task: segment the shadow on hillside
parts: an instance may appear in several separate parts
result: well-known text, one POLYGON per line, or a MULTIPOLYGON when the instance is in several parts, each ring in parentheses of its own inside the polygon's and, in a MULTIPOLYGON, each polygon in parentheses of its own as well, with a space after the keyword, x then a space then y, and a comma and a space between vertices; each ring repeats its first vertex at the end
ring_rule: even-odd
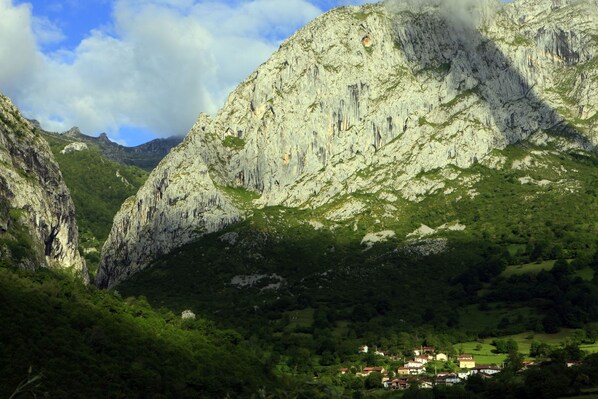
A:
MULTIPOLYGON (((586 150, 595 149, 590 141, 572 126, 566 123, 554 108, 537 96, 534 86, 518 69, 510 58, 500 50, 496 44, 487 38, 478 30, 461 20, 439 13, 412 14, 395 22, 395 39, 404 52, 415 71, 434 70, 462 95, 466 92, 476 95, 487 104, 495 123, 510 144, 527 138, 536 131, 541 130, 572 140, 586 150)), ((551 34, 552 45, 545 49, 546 56, 550 56, 565 67, 572 67, 580 62, 580 54, 574 50, 569 40, 573 36, 563 32, 551 34)), ((538 63, 530 57, 522 67, 526 68, 531 76, 541 73, 538 63)), ((524 43, 531 40, 521 35, 518 39, 524 43)), ((550 32, 539 32, 538 35, 548 35, 550 32)), ((491 121, 480 121, 488 126, 491 121)))
POLYGON ((424 240, 421 245, 397 250, 397 241, 378 244, 369 250, 355 237, 340 238, 331 232, 306 229, 284 235, 267 235, 253 231, 242 231, 238 242, 233 245, 225 245, 219 238, 222 233, 208 235, 165 256, 146 270, 119 284, 118 290, 128 295, 145 295, 154 303, 178 310, 190 305, 228 326, 242 329, 248 336, 255 334, 266 336, 288 321, 283 320, 287 312, 310 308, 333 307, 341 319, 350 320, 356 306, 364 309, 362 316, 356 316, 358 322, 366 322, 373 317, 387 315, 390 323, 404 326, 422 324, 425 311, 433 304, 438 314, 437 322, 446 325, 450 318, 450 309, 457 301, 446 300, 454 289, 450 282, 454 276, 482 263, 497 251, 487 242, 472 238, 456 238, 449 249, 444 240, 424 240), (418 251, 429 252, 429 256, 421 256, 418 251), (446 254, 437 248, 446 249, 446 254))
POLYGON ((106 397, 121 398, 158 398, 169 397, 186 398, 209 397, 248 397, 270 378, 260 361, 254 358, 234 334, 218 330, 204 320, 180 321, 178 315, 161 315, 154 311, 143 298, 122 300, 112 293, 92 290, 64 276, 45 270, 32 274, 0 267, 0 296, 2 304, 0 308, 0 360, 0 397, 8 398, 27 375, 27 370, 31 367, 32 375, 42 374, 39 387, 31 386, 25 393, 47 397, 92 398, 106 397))

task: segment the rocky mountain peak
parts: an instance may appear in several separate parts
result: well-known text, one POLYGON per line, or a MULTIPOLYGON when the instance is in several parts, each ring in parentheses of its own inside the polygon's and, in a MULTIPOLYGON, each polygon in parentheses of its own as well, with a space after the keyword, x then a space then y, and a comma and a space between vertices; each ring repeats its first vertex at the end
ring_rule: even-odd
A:
POLYGON ((65 136, 77 139, 81 136, 83 135, 79 128, 75 126, 63 133, 65 136))
POLYGON ((478 163, 493 165, 492 151, 524 140, 565 150, 573 147, 593 152, 598 144, 596 86, 590 83, 597 78, 598 31, 592 9, 595 0, 576 1, 528 0, 481 9, 475 24, 463 25, 463 19, 450 17, 434 2, 421 10, 396 10, 391 3, 337 8, 309 24, 283 43, 275 54, 234 90, 214 119, 202 114, 183 143, 174 149, 151 175, 136 197, 126 201, 115 220, 111 235, 105 245, 97 284, 106 288, 147 266, 150 261, 182 244, 244 218, 248 208, 277 205, 315 209, 345 197, 349 219, 364 208, 350 196, 357 192, 416 202, 451 179, 459 182, 462 171, 478 163), (241 202, 228 189, 247 190, 260 197, 252 203, 241 202), (423 173, 443 170, 435 180, 421 178, 423 173))

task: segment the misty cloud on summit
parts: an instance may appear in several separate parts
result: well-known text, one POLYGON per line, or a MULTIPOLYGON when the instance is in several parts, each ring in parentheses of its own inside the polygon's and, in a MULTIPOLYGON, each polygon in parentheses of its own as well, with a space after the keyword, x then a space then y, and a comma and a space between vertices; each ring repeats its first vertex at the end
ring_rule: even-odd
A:
POLYGON ((503 4, 497 0, 384 0, 385 6, 392 12, 396 12, 409 11, 417 13, 424 12, 429 9, 436 8, 443 17, 453 23, 472 28, 479 26, 485 20, 492 16, 503 4))

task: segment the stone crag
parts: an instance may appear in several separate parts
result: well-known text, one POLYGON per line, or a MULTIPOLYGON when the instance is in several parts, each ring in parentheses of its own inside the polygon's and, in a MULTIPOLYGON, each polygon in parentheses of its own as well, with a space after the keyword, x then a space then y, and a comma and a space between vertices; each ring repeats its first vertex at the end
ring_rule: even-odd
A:
POLYGON ((201 116, 182 144, 172 151, 151 175, 144 187, 122 207, 115 219, 111 234, 105 245, 97 285, 107 288, 148 265, 153 259, 193 239, 244 218, 243 207, 227 194, 225 187, 239 187, 260 194, 253 206, 279 205, 316 208, 357 191, 417 201, 443 182, 420 179, 421 173, 452 166, 465 169, 477 163, 492 164, 492 151, 525 140, 562 149, 594 151, 598 142, 598 36, 596 0, 520 0, 507 5, 486 2, 473 23, 449 17, 433 5, 417 10, 398 10, 383 4, 337 8, 312 22, 283 43, 273 56, 234 90, 216 117, 201 116))
POLYGON ((0 95, 0 184, 0 240, 5 244, 0 246, 0 257, 25 268, 36 269, 40 267, 63 268, 70 269, 81 275, 84 280, 89 279, 85 265, 78 252, 78 235, 75 217, 75 210, 68 190, 64 183, 62 176, 47 144, 33 125, 22 117, 8 98, 0 95), (28 237, 24 241, 28 243, 23 251, 17 251, 24 243, 17 240, 14 232, 20 232, 28 237))

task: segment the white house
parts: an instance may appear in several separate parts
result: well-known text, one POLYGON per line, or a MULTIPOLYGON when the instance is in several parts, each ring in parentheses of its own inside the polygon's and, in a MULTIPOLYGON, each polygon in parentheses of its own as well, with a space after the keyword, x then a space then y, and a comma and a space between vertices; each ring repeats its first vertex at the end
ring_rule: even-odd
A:
POLYGON ((462 382, 461 380, 456 374, 452 373, 448 373, 444 372, 445 373, 438 373, 436 377, 436 384, 441 385, 453 385, 462 382))
POLYGON ((412 361, 409 362, 405 363, 404 367, 400 368, 399 369, 399 374, 404 374, 406 370, 407 371, 409 375, 419 375, 424 373, 425 369, 424 364, 418 362, 412 361))
POLYGON ((417 362, 424 364, 428 363, 428 356, 426 355, 417 355, 416 357, 415 355, 414 361, 417 362))
POLYGON ((487 375, 491 375, 499 373, 502 369, 498 366, 494 365, 479 365, 477 366, 471 370, 471 374, 483 373, 487 375))
POLYGON ((476 365, 472 355, 468 354, 463 354, 458 357, 459 367, 462 368, 466 368, 470 369, 475 368, 476 365))
POLYGON ((468 378, 470 376, 471 372, 469 371, 459 371, 457 374, 458 377, 463 380, 468 378))

